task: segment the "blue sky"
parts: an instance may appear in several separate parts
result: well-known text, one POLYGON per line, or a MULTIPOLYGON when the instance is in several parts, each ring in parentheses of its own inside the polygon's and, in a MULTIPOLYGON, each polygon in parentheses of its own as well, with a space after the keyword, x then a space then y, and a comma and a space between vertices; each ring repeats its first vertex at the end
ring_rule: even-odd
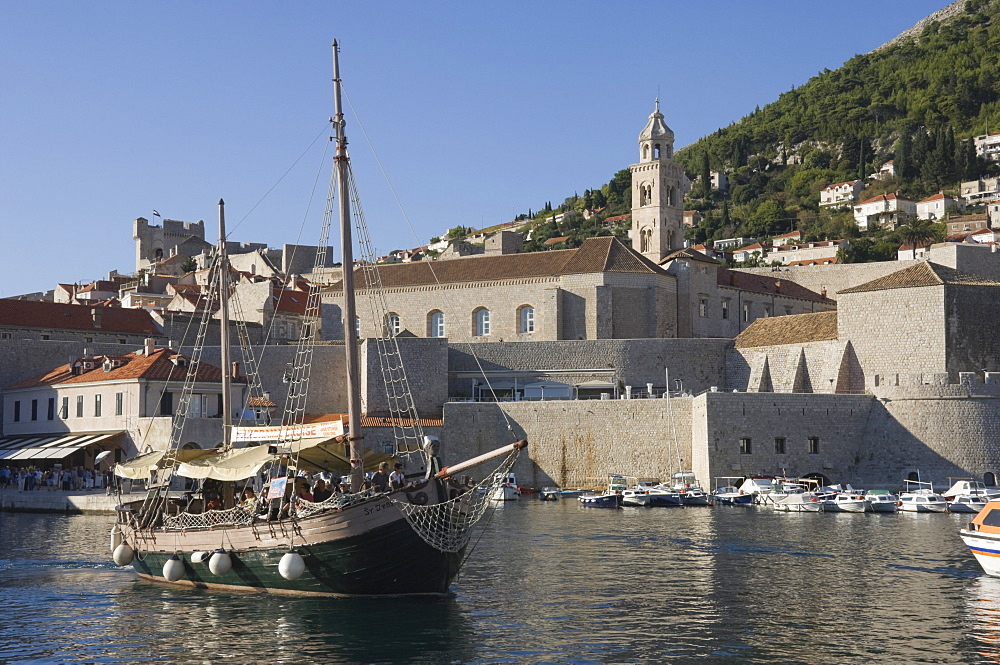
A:
POLYGON ((0 0, 0 226, 6 250, 0 266, 0 296, 7 297, 135 269, 131 221, 156 209, 167 219, 204 220, 214 233, 217 199, 225 198, 230 237, 240 241, 316 244, 330 168, 324 129, 332 110, 330 42, 340 40, 352 163, 377 251, 419 246, 455 225, 485 227, 604 183, 637 159, 637 137, 658 95, 678 148, 730 123, 820 72, 876 47, 945 5, 944 0, 681 2, 634 0, 622 3, 554 0, 545 2, 228 2, 81 2, 0 0))

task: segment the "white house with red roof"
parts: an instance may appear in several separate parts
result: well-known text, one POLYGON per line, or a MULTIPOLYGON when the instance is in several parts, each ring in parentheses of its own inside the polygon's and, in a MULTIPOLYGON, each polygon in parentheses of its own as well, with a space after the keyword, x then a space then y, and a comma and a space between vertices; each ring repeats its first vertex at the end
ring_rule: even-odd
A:
POLYGON ((1000 133, 991 133, 977 136, 973 138, 977 155, 989 161, 1000 161, 1000 133))
POLYGON ((919 219, 935 221, 941 220, 953 213, 960 213, 964 211, 964 201, 959 198, 952 197, 941 192, 923 199, 916 204, 916 214, 919 219))
POLYGON ((742 263, 756 258, 763 259, 765 255, 765 248, 758 242, 756 242, 733 251, 733 257, 734 261, 742 263))
POLYGON ((857 201, 858 197, 865 187, 865 184, 859 179, 850 181, 832 184, 824 188, 820 193, 820 206, 832 208, 841 207, 849 207, 857 201))
POLYGON ((784 245, 773 249, 768 256, 769 263, 779 263, 783 265, 828 265, 836 262, 836 258, 840 249, 850 245, 849 241, 844 239, 829 241, 822 241, 784 245))
POLYGON ((789 233, 776 236, 772 239, 772 243, 773 247, 779 247, 798 244, 801 242, 802 237, 802 233, 796 230, 789 233))
POLYGON ((899 224, 916 215, 916 202, 896 193, 886 193, 868 199, 854 206, 854 217, 858 226, 862 230, 866 230, 871 227, 881 227, 893 229, 899 224))
POLYGON ((895 168, 893 159, 883 163, 876 173, 869 175, 870 179, 884 180, 896 176, 895 168))

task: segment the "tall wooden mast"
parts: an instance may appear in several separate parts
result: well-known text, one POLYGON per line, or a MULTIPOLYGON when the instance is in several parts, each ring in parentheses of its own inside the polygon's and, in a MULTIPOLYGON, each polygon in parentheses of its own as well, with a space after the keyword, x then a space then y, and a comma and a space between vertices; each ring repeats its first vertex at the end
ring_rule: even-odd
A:
POLYGON ((343 291, 344 295, 343 320, 348 388, 348 434, 350 442, 351 474, 351 492, 360 492, 364 479, 360 397, 360 379, 354 278, 349 185, 349 160, 341 98, 341 81, 339 69, 339 48, 336 39, 333 43, 333 71, 335 110, 334 124, 336 133, 336 149, 335 160, 338 186, 340 229, 342 252, 343 291))
POLYGON ((219 204, 219 235, 218 260, 216 265, 219 288, 221 329, 220 346, 220 362, 222 373, 222 405, 223 437, 222 446, 225 451, 231 447, 232 427, 232 372, 231 368, 229 334, 230 330, 228 302, 229 292, 229 267, 226 246, 226 238, 224 208, 224 202, 220 197, 219 204))

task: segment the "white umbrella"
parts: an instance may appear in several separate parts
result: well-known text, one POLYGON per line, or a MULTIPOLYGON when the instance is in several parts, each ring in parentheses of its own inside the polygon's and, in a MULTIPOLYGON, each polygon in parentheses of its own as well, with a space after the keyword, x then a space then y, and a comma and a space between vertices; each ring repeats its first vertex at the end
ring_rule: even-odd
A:
POLYGON ((94 459, 94 465, 98 464, 104 459, 111 454, 112 451, 108 450, 99 453, 94 459))

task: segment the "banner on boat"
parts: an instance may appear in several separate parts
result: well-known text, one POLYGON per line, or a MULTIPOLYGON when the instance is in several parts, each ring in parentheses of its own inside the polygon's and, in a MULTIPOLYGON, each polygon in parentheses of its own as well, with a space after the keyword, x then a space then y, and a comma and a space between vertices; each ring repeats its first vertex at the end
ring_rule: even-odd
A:
POLYGON ((338 420, 295 426, 233 427, 232 438, 233 443, 273 441, 295 441, 300 439, 321 438, 330 438, 344 435, 343 421, 338 420))

